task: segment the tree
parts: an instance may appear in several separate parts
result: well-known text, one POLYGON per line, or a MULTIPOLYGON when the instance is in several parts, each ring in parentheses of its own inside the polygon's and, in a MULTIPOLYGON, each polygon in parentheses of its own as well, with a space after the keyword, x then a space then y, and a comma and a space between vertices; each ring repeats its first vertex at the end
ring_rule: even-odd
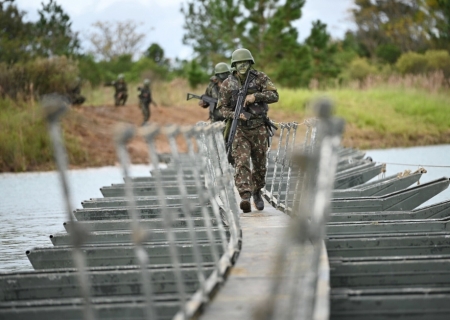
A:
POLYGON ((76 54, 80 48, 80 43, 78 37, 78 33, 72 31, 71 27, 72 23, 68 14, 65 13, 61 6, 57 4, 54 0, 50 0, 47 4, 41 3, 42 7, 38 12, 40 18, 35 24, 34 32, 35 34, 35 46, 34 50, 37 55, 43 56, 70 55, 76 54))
POLYGON ((133 56, 137 52, 145 37, 145 34, 139 33, 137 29, 141 25, 132 20, 112 22, 106 21, 99 21, 91 25, 95 30, 88 35, 88 38, 93 47, 92 54, 98 58, 105 60, 112 60, 120 56, 129 55, 133 56))
POLYGON ((336 77, 340 71, 335 59, 335 55, 337 52, 337 45, 330 41, 331 38, 326 29, 327 25, 318 20, 313 23, 310 35, 306 40, 305 43, 310 48, 312 60, 311 70, 312 78, 322 81, 327 79, 336 77))
POLYGON ((18 61, 27 59, 31 55, 29 46, 32 40, 31 31, 31 23, 24 22, 23 19, 25 13, 17 8, 14 4, 14 0, 10 0, 1 2, 0 3, 0 62, 4 62, 8 64, 12 64, 18 61))
POLYGON ((152 43, 147 49, 144 54, 145 57, 149 58, 158 64, 163 64, 165 60, 164 57, 164 50, 156 43, 152 43))
POLYGON ((431 32, 431 36, 432 36, 435 47, 443 49, 450 50, 450 1, 446 0, 426 0, 430 8, 430 12, 434 13, 434 17, 436 22, 435 28, 436 32, 431 32))
MULTIPOLYGON (((184 44, 190 45, 197 55, 200 65, 211 70, 215 63, 228 60, 234 50, 240 47, 245 47, 251 51, 258 65, 264 66, 264 71, 282 75, 290 74, 290 77, 299 77, 285 68, 291 69, 303 56, 298 54, 304 53, 302 47, 297 41, 298 33, 291 23, 301 18, 301 10, 306 0, 286 0, 282 2, 278 0, 188 0, 186 6, 182 6, 181 11, 185 17, 185 23, 184 28, 186 32, 183 38, 184 44)), ((295 83, 291 78, 290 83, 295 83)))
POLYGON ((424 51, 430 46, 430 32, 433 28, 435 23, 426 1, 431 0, 417 0, 413 1, 397 0, 355 0, 356 8, 352 9, 353 18, 358 28, 356 34, 358 39, 367 49, 371 57, 375 57, 377 46, 385 44, 391 44, 397 46, 402 52, 415 51, 424 51))

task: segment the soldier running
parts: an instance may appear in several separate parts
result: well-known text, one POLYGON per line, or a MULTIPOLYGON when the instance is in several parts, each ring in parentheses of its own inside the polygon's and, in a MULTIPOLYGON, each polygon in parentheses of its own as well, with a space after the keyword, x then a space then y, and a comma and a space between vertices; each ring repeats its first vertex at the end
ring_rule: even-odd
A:
POLYGON ((142 125, 143 126, 149 121, 150 115, 150 103, 152 103, 156 108, 157 106, 156 102, 152 99, 152 95, 150 87, 150 80, 146 78, 143 82, 143 87, 138 87, 138 91, 141 93, 138 95, 139 101, 139 106, 143 114, 143 120, 144 118, 142 125))
MULTIPOLYGON (((215 67, 215 75, 210 78, 210 82, 205 92, 205 96, 206 95, 213 98, 218 99, 219 95, 219 91, 223 81, 229 76, 231 72, 230 68, 227 64, 223 62, 219 62, 215 67)), ((222 121, 225 119, 219 111, 217 107, 215 107, 214 110, 210 110, 209 118, 211 122, 222 121)), ((200 100, 198 105, 204 108, 208 108, 209 104, 201 100, 200 100)))
MULTIPOLYGON (((241 113, 232 147, 231 154, 234 160, 235 172, 235 185, 241 197, 240 208, 246 213, 251 211, 250 199, 252 195, 255 206, 258 210, 264 210, 264 203, 260 190, 265 187, 266 163, 268 144, 268 134, 264 121, 268 111, 268 104, 278 102, 279 96, 276 87, 265 73, 255 70, 257 77, 250 83, 245 102, 247 112, 251 113, 249 120, 241 113), (250 167, 250 160, 252 164, 252 171, 250 167)), ((218 107, 224 117, 230 121, 233 117, 238 92, 243 85, 249 71, 255 62, 249 50, 241 48, 232 52, 231 67, 236 69, 222 84, 220 88, 218 107)))
POLYGON ((127 84, 125 83, 124 76, 123 74, 119 74, 117 80, 118 81, 113 81, 109 83, 106 83, 105 86, 113 86, 115 89, 114 98, 115 102, 115 106, 119 106, 120 105, 124 106, 128 97, 127 88, 127 84))

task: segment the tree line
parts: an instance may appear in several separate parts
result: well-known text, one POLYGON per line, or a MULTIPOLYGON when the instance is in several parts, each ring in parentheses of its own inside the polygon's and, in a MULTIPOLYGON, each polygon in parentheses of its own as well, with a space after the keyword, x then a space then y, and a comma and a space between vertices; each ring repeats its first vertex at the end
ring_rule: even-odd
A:
POLYGON ((450 77, 450 0, 355 0, 350 15, 356 26, 356 30, 348 30, 343 39, 332 39, 326 22, 318 20, 312 23, 309 35, 302 43, 294 23, 302 18, 302 11, 306 0, 185 0, 179 8, 185 20, 183 42, 194 50, 194 58, 190 60, 171 60, 165 57, 163 48, 158 43, 150 43, 144 52, 137 55, 145 40, 145 35, 139 32, 139 23, 129 20, 115 22, 99 21, 93 24, 87 37, 91 48, 82 48, 79 34, 73 30, 71 18, 55 0, 41 3, 38 21, 30 22, 23 19, 26 13, 18 8, 14 0, 2 0, 0 6, 0 95, 13 97, 35 95, 54 89, 54 85, 69 87, 75 78, 79 76, 94 86, 113 79, 120 73, 125 73, 128 80, 138 81, 144 73, 156 79, 166 80, 176 77, 186 77, 193 87, 208 80, 216 62, 227 61, 236 48, 245 47, 252 52, 258 64, 279 84, 286 87, 307 87, 313 80, 324 86, 356 79, 360 80, 372 72, 425 73, 439 70, 450 77), (65 70, 65 74, 55 74, 55 70, 65 70))

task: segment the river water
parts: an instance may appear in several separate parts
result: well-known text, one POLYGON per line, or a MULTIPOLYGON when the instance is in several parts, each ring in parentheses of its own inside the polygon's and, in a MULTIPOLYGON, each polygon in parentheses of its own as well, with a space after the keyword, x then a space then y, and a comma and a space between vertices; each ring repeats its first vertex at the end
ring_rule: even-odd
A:
MULTIPOLYGON (((0 236, 0 272, 32 270, 32 267, 26 256, 25 251, 34 247, 52 246, 49 235, 64 231, 63 222, 67 220, 64 208, 58 175, 56 172, 42 172, 40 173, 0 174, 0 217, 1 221, 0 236)), ((408 170, 414 171, 421 165, 428 171, 421 179, 421 183, 444 177, 450 177, 450 145, 378 150, 372 150, 366 151, 366 155, 372 157, 374 161, 388 163, 386 175, 394 174, 408 170)), ((70 170, 68 176, 74 208, 81 208, 81 201, 102 196, 98 188, 115 183, 123 183, 122 176, 118 167, 105 167, 92 169, 70 170)), ((144 176, 149 175, 150 166, 138 165, 131 168, 131 176, 144 176)), ((450 199, 450 188, 449 188, 422 205, 426 205, 450 199)))

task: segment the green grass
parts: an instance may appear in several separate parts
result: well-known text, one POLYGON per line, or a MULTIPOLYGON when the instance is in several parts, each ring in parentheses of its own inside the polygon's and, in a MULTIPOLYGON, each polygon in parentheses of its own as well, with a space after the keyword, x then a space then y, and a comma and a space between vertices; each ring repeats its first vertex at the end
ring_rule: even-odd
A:
POLYGON ((320 97, 327 97, 334 101, 337 115, 344 118, 348 122, 361 129, 367 129, 384 134, 393 134, 408 137, 420 135, 436 135, 450 132, 450 95, 442 93, 428 93, 424 91, 409 89, 376 88, 367 90, 339 89, 325 91, 295 90, 283 89, 279 90, 280 96, 280 102, 273 107, 284 111, 304 115, 305 111, 304 106, 320 97))
MULTIPOLYGON (((34 103, 27 102, 17 103, 10 100, 0 100, 0 172, 19 172, 40 169, 47 169, 54 168, 51 144, 48 133, 47 126, 43 119, 39 106, 34 103)), ((73 163, 82 161, 85 157, 85 152, 81 149, 78 138, 65 133, 65 142, 69 157, 69 161, 73 163)))

